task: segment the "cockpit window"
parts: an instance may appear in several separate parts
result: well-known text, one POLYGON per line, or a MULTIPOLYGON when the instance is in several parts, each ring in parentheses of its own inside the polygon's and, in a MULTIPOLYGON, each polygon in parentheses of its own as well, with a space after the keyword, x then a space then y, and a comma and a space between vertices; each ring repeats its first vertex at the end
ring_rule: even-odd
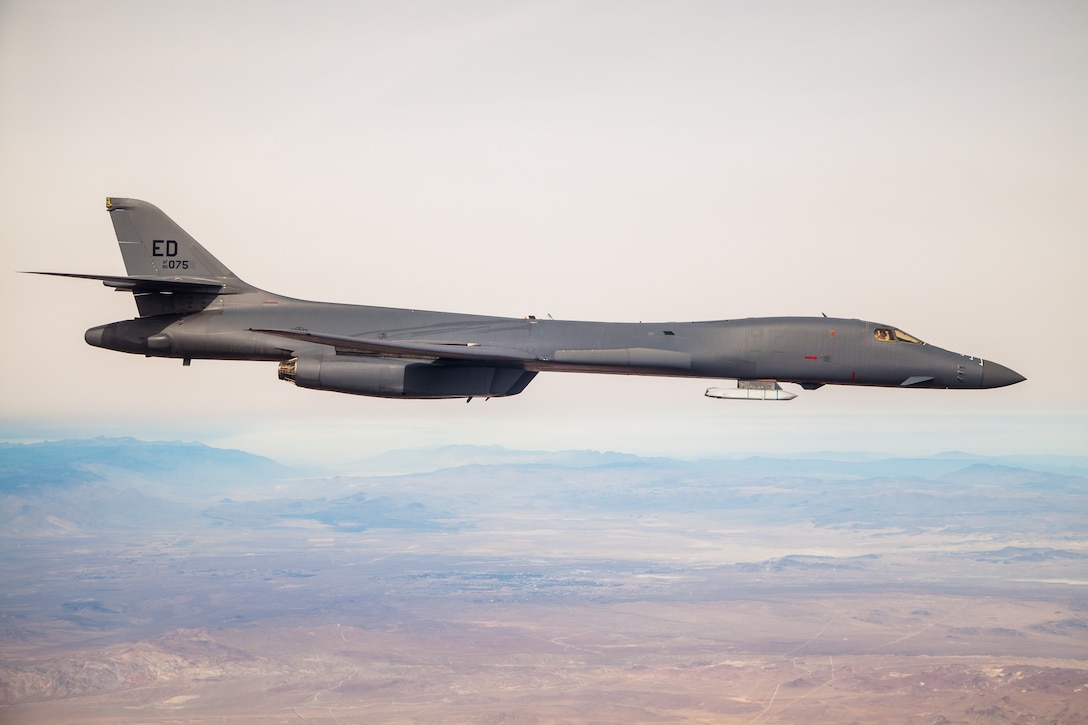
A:
POLYGON ((904 342, 912 344, 924 345, 925 343, 917 338, 900 330, 892 330, 888 328, 875 328, 874 332, 875 340, 883 342, 904 342))
POLYGON ((897 329, 893 332, 897 340, 913 344, 924 345, 924 342, 902 331, 897 329))

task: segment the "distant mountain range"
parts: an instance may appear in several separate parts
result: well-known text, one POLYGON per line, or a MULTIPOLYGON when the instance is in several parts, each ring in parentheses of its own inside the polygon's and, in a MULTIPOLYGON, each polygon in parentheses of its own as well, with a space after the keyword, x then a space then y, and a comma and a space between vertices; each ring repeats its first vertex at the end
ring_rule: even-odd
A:
POLYGON ((31 487, 50 486, 71 487, 90 483, 143 481, 164 484, 192 484, 198 489, 207 483, 234 483, 240 480, 280 478, 297 475, 297 472, 270 459, 237 450, 214 448, 200 443, 182 442, 144 441, 133 438, 112 438, 101 437, 26 444, 0 443, 0 491, 9 492, 31 487))
POLYGON ((734 470, 771 474, 801 473, 806 475, 863 476, 885 475, 891 468, 907 475, 943 475, 974 464, 995 465, 1068 475, 1088 476, 1088 456, 1028 455, 985 456, 955 451, 944 452, 928 457, 906 457, 866 452, 825 452, 783 456, 760 455, 687 459, 639 456, 627 453, 580 450, 545 451, 512 449, 499 446, 448 445, 435 447, 397 449, 338 466, 340 472, 373 474, 416 473, 473 465, 550 465, 571 468, 586 468, 610 465, 648 465, 685 463, 713 466, 727 464, 734 470))
POLYGON ((475 465, 521 465, 536 464, 578 468, 618 464, 644 464, 657 459, 642 457, 633 454, 587 450, 535 451, 520 450, 497 446, 449 445, 437 447, 398 449, 354 461, 339 467, 342 471, 376 473, 413 473, 475 465))
POLYGON ((197 502, 221 497, 224 490, 261 484, 298 474, 272 460, 236 450, 217 449, 199 443, 143 441, 132 438, 96 438, 25 444, 0 443, 0 536, 72 535, 94 531, 182 525, 200 511, 197 502))
POLYGON ((519 451, 496 447, 456 446, 391 452, 352 464, 350 475, 315 475, 244 452, 182 442, 142 441, 130 438, 99 438, 31 444, 0 444, 0 536, 57 536, 132 528, 183 528, 192 524, 260 528, 296 525, 302 521, 330 531, 361 531, 371 528, 442 531, 472 526, 476 518, 530 514, 572 519, 584 515, 711 514, 724 525, 797 524, 828 528, 914 532, 943 530, 967 535, 990 527, 1023 533, 1088 532, 1088 459, 1071 457, 986 457, 949 453, 927 458, 872 458, 868 455, 687 460, 590 451, 519 451))

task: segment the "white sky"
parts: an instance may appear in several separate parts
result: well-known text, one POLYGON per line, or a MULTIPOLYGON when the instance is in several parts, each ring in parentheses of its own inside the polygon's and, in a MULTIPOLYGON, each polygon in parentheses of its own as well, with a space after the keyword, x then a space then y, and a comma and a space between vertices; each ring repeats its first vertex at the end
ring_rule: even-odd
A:
POLYGON ((1081 324, 1088 307, 1088 4, 1081 2, 343 2, 56 2, 0 1, 0 212, 3 228, 0 326, 8 343, 0 368, 0 438, 19 439, 97 434, 196 439, 288 458, 348 458, 390 448, 454 442, 708 455, 718 452, 864 449, 911 453, 956 449, 984 452, 1088 453, 1088 343, 1081 324), (136 315, 131 298, 92 283, 16 275, 14 269, 124 273, 104 202, 107 195, 143 198, 161 207, 244 279, 265 289, 302 298, 503 315, 627 321, 712 319, 820 312, 889 322, 942 347, 997 360, 1029 378, 1003 390, 956 392, 823 388, 787 404, 704 400, 705 381, 544 374, 519 397, 485 402, 384 401, 296 389, 276 380, 275 364, 157 361, 90 348, 81 340, 84 328, 136 315))

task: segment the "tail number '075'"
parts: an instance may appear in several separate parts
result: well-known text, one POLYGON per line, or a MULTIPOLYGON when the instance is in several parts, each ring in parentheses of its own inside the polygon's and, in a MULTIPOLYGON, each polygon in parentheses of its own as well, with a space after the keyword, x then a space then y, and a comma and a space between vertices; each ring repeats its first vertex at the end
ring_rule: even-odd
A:
POLYGON ((189 260, 172 259, 177 256, 178 250, 178 246, 176 240, 166 240, 156 239, 152 241, 152 257, 166 257, 160 266, 165 269, 180 269, 184 270, 189 268, 189 260))

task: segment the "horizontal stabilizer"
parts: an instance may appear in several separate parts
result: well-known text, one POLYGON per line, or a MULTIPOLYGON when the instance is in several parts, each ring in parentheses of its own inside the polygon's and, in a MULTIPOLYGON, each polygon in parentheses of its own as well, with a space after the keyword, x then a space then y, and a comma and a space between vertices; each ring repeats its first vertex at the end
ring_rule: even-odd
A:
POLYGON ((532 354, 516 349, 484 347, 474 343, 444 343, 385 340, 313 333, 304 331, 265 329, 251 329, 251 331, 317 344, 332 346, 340 350, 348 350, 388 356, 406 356, 469 360, 500 363, 534 362, 539 360, 532 354))
POLYGON ((234 294, 242 290, 229 287, 218 280, 188 277, 171 277, 146 275, 121 276, 51 272, 28 272, 28 273, 72 278, 98 280, 106 286, 120 290, 140 293, 159 292, 209 294, 234 294))

